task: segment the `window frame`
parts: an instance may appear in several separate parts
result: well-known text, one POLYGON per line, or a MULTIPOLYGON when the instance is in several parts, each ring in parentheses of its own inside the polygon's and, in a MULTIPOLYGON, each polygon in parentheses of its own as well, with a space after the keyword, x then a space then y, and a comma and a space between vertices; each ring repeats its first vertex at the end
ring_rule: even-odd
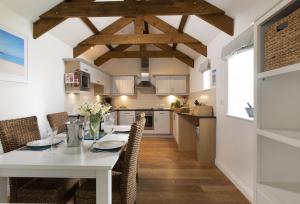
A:
POLYGON ((210 90, 212 88, 211 79, 211 69, 209 69, 205 71, 202 73, 202 87, 203 91, 210 90), (208 72, 208 76, 209 82, 208 81, 209 87, 205 87, 205 78, 206 80, 205 75, 206 77, 205 73, 208 72))
MULTIPOLYGON (((240 120, 252 123, 256 122, 255 121, 255 114, 253 118, 248 117, 248 118, 243 117, 235 115, 229 113, 229 63, 228 61, 230 58, 235 56, 235 54, 229 58, 227 60, 227 64, 225 86, 227 88, 226 97, 226 103, 223 105, 226 105, 226 116, 231 118, 240 120)), ((239 50, 236 54, 241 54, 239 53, 245 52, 251 50, 253 50, 253 106, 255 110, 255 100, 254 96, 255 88, 254 90, 255 84, 255 66, 254 62, 255 58, 255 51, 253 46, 251 46, 246 49, 242 50, 239 50)))

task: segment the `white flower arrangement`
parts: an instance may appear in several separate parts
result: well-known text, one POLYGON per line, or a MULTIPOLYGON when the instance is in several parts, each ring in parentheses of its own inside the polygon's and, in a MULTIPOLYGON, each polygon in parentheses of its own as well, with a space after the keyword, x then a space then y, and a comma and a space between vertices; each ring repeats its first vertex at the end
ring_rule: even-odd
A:
POLYGON ((94 103, 90 103, 86 102, 85 103, 81 105, 79 109, 80 113, 80 115, 88 117, 91 116, 96 116, 102 117, 108 113, 111 108, 111 106, 106 104, 102 104, 98 102, 94 103))

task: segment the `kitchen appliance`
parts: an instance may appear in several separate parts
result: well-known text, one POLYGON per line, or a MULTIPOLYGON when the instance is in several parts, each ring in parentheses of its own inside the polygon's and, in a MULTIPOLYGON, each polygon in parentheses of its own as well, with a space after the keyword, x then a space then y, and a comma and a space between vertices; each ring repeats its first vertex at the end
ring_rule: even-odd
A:
POLYGON ((79 74, 80 78, 79 82, 80 80, 80 91, 89 91, 90 89, 91 84, 90 79, 90 74, 86 72, 80 71, 79 74))
POLYGON ((145 113, 145 117, 146 121, 145 124, 145 128, 143 129, 148 130, 154 130, 154 112, 152 111, 136 111, 135 113, 136 119, 137 117, 140 113, 145 113))
POLYGON ((140 76, 138 80, 139 80, 139 83, 134 87, 138 89, 145 88, 153 88, 154 90, 154 85, 151 83, 149 69, 149 59, 142 59, 141 63, 142 69, 141 67, 141 72, 140 76))

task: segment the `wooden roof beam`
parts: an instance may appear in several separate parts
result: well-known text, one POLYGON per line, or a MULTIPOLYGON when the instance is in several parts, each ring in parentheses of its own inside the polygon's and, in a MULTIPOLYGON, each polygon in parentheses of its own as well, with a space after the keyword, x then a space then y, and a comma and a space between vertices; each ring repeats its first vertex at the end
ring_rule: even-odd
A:
POLYGON ((179 60, 186 64, 192 68, 194 68, 194 59, 191 58, 187 55, 177 50, 172 50, 174 49, 170 46, 166 44, 155 44, 153 45, 164 51, 171 52, 176 52, 183 55, 185 57, 175 57, 179 60))
MULTIPOLYGON (((178 30, 180 33, 183 33, 185 26, 189 16, 187 15, 183 15, 181 19, 180 24, 178 30)), ((173 44, 173 49, 176 49, 178 44, 176 43, 173 44)))
POLYGON ((188 57, 184 54, 179 52, 173 51, 175 50, 169 51, 153 51, 147 50, 149 51, 113 51, 109 52, 100 58, 110 58, 108 59, 117 58, 170 58, 174 57, 179 58, 186 58, 188 57))
POLYGON ((235 35, 234 34, 234 19, 226 15, 222 14, 213 14, 211 15, 197 15, 198 17, 212 25, 224 32, 231 36, 235 35))
MULTIPOLYGON (((111 24, 99 32, 99 34, 113 34, 117 32, 132 22, 133 22, 134 18, 128 17, 122 17, 111 24)), ((81 44, 85 41, 81 41, 74 49, 73 47, 73 53, 74 57, 77 57, 82 54, 88 50, 92 47, 96 45, 96 44, 83 45, 81 44)), ((93 35, 84 40, 87 40, 91 39, 95 36, 97 36, 98 35, 93 35)), ((111 43, 106 43, 109 44, 111 43)))
POLYGON ((52 29, 67 19, 65 18, 43 18, 33 23, 33 38, 36 39, 52 29))
POLYGON ((94 2, 78 1, 64 2, 40 16, 42 18, 81 17, 98 17, 121 16, 128 16, 151 15, 196 15, 194 14, 203 15, 220 14, 224 14, 224 11, 203 0, 180 0, 158 1, 152 0, 154 1, 137 1, 129 2, 131 1, 117 2, 94 2))
POLYGON ((104 35, 95 35, 88 39, 83 41, 80 45, 91 45, 116 44, 138 44, 136 45, 145 44, 163 44, 182 43, 191 44, 196 46, 199 45, 199 41, 193 38, 186 34, 172 33, 167 33, 165 34, 130 34, 112 35, 108 34, 104 35))
POLYGON ((97 58, 94 62, 94 63, 96 66, 100 66, 111 59, 113 59, 109 56, 112 55, 109 53, 119 51, 124 51, 130 47, 132 45, 120 45, 118 46, 115 48, 114 47, 114 51, 110 51, 97 58))
MULTIPOLYGON (((96 27, 89 19, 90 18, 84 17, 79 18, 84 22, 87 27, 95 34, 99 34, 100 32, 96 27)), ((110 45, 106 45, 106 46, 109 50, 113 50, 114 48, 110 45)))
MULTIPOLYGON (((56 19, 50 18, 40 18, 40 19, 33 23, 33 38, 36 39, 52 29, 67 19, 62 17, 60 18, 54 18, 56 19)), ((65 1, 61 3, 52 8, 54 10, 58 8, 58 7, 64 3, 76 2, 76 1, 78 2, 82 0, 63 0, 65 1)), ((93 0, 88 0, 86 1, 90 2, 93 0)))
MULTIPOLYGON (((181 33, 174 27, 162 20, 157 17, 153 16, 144 16, 144 20, 148 23, 161 31, 165 33, 183 35, 188 36, 191 40, 192 38, 194 42, 183 42, 184 44, 204 56, 207 56, 207 46, 203 44, 198 40, 187 34, 183 33, 181 33)), ((172 42, 175 43, 180 43, 178 42, 172 42)))

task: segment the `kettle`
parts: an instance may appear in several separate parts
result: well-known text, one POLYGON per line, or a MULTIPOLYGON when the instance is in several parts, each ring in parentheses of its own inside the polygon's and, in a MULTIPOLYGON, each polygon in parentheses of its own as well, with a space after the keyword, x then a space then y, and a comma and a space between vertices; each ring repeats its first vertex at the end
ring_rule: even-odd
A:
POLYGON ((80 120, 76 120, 72 122, 69 122, 65 123, 67 135, 67 146, 70 147, 79 147, 84 136, 84 125, 80 120))

